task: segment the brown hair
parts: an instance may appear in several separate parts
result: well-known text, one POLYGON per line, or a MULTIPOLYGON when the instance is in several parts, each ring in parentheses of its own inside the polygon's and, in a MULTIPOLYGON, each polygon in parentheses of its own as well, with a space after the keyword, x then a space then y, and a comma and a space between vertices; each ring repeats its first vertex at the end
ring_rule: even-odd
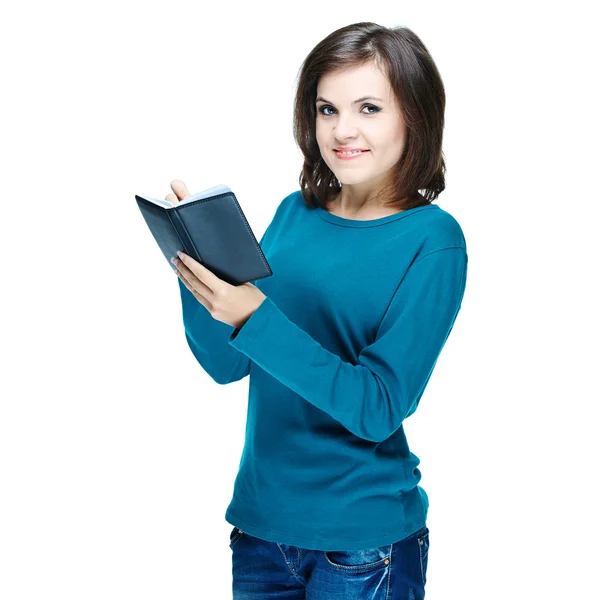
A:
POLYGON ((442 149, 445 101, 444 85, 435 64, 424 44, 414 32, 403 26, 388 28, 372 22, 359 22, 341 28, 333 32, 315 46, 302 63, 298 76, 298 84, 294 102, 293 125, 294 137, 304 156, 304 163, 298 180, 305 203, 312 208, 324 207, 340 192, 341 184, 322 158, 315 135, 316 108, 315 101, 319 78, 324 74, 372 63, 382 68, 386 75, 404 116, 406 131, 405 150, 394 168, 394 175, 388 196, 395 199, 384 203, 404 210, 431 203, 445 188, 445 164, 442 149), (425 190, 423 196, 417 190, 425 190))

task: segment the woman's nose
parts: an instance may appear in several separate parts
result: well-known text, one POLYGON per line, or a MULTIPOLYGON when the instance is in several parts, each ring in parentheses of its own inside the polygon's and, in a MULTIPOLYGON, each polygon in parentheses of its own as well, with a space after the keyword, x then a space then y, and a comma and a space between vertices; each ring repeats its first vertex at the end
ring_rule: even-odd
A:
POLYGON ((357 136, 358 132, 357 128, 354 122, 350 117, 345 118, 341 118, 337 124, 333 129, 333 132, 339 140, 346 138, 353 138, 357 136))

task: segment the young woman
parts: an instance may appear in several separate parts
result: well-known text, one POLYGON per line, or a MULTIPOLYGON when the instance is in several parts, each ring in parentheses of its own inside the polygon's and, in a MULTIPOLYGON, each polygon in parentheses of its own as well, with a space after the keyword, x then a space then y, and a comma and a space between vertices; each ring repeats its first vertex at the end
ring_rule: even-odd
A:
MULTIPOLYGON (((434 63, 420 39, 407 27, 388 28, 369 22, 346 26, 330 34, 309 53, 301 68, 295 102, 294 136, 304 156, 299 189, 283 198, 260 243, 274 275, 233 287, 183 253, 177 262, 186 339, 197 361, 214 380, 224 385, 250 375, 246 438, 233 495, 224 517, 233 527, 230 537, 234 598, 409 600, 424 598, 429 544, 427 492, 420 486, 419 458, 409 450, 403 423, 414 413, 460 309, 467 277, 467 251, 463 232, 456 219, 433 202, 444 189, 443 133, 445 100, 443 84, 434 63)), ((182 200, 190 193, 182 182, 174 180, 168 201, 182 200)))

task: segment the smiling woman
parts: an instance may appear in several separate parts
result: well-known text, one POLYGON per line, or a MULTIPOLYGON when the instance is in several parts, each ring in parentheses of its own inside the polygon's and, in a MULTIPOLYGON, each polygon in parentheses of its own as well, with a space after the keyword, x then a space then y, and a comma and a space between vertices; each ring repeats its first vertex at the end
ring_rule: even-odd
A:
MULTIPOLYGON (((419 457, 410 450, 403 423, 416 411, 461 307, 466 282, 468 258, 464 234, 455 218, 432 202, 444 188, 441 142, 445 92, 427 49, 413 32, 403 27, 391 29, 367 21, 339 29, 320 42, 303 62, 295 102, 295 136, 304 157, 299 188, 282 199, 259 244, 274 273, 241 290, 225 286, 208 271, 184 258, 179 279, 186 339, 199 364, 217 382, 223 385, 250 377, 245 443, 225 518, 231 526, 233 600, 247 597, 328 600, 423 600, 429 548, 428 495, 420 483, 419 457)), ((172 190, 181 198, 189 192, 178 181, 172 190)))
POLYGON ((302 64, 294 110, 294 134, 305 158, 299 182, 307 205, 360 218, 388 214, 428 204, 437 198, 445 186, 442 147, 445 101, 444 86, 436 67, 424 44, 417 35, 405 27, 387 28, 371 23, 358 23, 338 30, 316 45, 302 64), (354 149, 363 151, 354 155, 345 153, 354 149))

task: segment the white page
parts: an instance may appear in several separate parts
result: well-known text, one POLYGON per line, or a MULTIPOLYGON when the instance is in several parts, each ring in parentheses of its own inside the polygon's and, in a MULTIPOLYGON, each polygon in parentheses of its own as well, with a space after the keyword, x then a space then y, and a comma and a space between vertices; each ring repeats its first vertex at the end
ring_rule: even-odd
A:
POLYGON ((183 200, 174 204, 173 204, 166 200, 162 199, 153 198, 145 196, 140 196, 145 199, 159 205, 163 206, 168 209, 174 206, 179 206, 193 201, 227 192, 231 191, 229 187, 223 184, 218 185, 189 196, 183 200))

